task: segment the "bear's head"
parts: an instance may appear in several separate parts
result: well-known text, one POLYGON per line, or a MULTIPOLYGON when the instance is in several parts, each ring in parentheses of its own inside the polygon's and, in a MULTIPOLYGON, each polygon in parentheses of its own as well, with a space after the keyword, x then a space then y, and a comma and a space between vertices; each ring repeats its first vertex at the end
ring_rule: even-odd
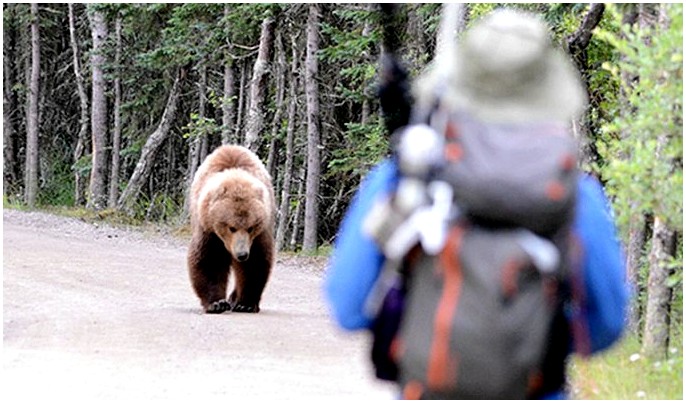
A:
POLYGON ((238 169, 229 169, 213 175, 206 183, 200 196, 198 206, 200 223, 205 231, 213 232, 220 238, 233 258, 241 262, 246 261, 249 257, 253 240, 260 234, 265 231, 269 221, 268 215, 271 210, 268 194, 268 190, 264 184, 245 171, 238 169))

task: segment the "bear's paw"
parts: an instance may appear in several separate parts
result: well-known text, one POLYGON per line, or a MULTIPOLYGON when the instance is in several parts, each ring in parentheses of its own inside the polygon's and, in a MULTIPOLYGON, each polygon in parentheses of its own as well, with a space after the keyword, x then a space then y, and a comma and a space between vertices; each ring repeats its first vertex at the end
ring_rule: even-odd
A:
POLYGON ((231 306, 231 310, 234 312, 254 313, 258 313, 260 310, 259 305, 255 304, 250 304, 236 303, 231 306))
POLYGON ((216 314, 231 310, 231 304, 225 299, 220 299, 222 300, 215 301, 209 304, 207 308, 205 310, 206 313, 212 313, 216 314))

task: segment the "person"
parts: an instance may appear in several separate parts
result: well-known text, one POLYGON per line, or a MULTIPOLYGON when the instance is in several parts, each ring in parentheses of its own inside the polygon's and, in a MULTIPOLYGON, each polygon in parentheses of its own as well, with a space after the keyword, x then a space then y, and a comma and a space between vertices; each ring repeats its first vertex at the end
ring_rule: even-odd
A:
MULTIPOLYGON (((483 18, 467 31, 454 51, 436 62, 418 79, 414 88, 414 119, 427 119, 439 96, 443 107, 463 111, 484 121, 505 124, 554 121, 569 124, 585 107, 586 95, 577 72, 564 54, 553 47, 545 23, 531 14, 509 10, 498 10, 483 18)), ((542 398, 566 398, 564 364, 568 354, 575 353, 585 356, 605 350, 619 340, 622 334, 628 295, 622 252, 607 199, 599 182, 590 175, 581 174, 578 180, 577 205, 574 215, 573 230, 581 241, 582 257, 582 278, 572 296, 574 309, 563 312, 568 325, 565 340, 571 340, 569 347, 558 357, 560 373, 542 398)), ((392 155, 376 165, 363 180, 342 221, 325 276, 324 292, 334 319, 341 328, 352 331, 370 329, 375 320, 364 307, 380 274, 386 258, 371 236, 363 230, 363 222, 377 200, 392 193, 400 178, 397 160, 392 155)))

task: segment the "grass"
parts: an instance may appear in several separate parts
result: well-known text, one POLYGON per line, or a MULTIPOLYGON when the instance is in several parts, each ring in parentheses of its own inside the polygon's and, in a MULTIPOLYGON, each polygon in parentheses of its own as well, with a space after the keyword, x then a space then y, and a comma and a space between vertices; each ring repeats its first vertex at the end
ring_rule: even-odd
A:
POLYGON ((3 208, 7 208, 17 210, 26 211, 31 210, 24 204, 22 200, 21 195, 8 195, 3 192, 3 208))
POLYGON ((333 246, 330 244, 319 245, 314 251, 301 251, 297 253, 301 256, 319 258, 328 258, 331 254, 333 250, 333 246))
POLYGON ((111 225, 115 227, 136 227, 144 230, 165 228, 167 232, 176 237, 189 239, 191 234, 189 223, 159 223, 132 217, 123 212, 110 208, 97 211, 83 207, 61 206, 53 206, 39 205, 32 209, 28 207, 18 199, 9 198, 3 197, 3 208, 29 212, 34 211, 48 213, 66 217, 74 218, 89 223, 103 223, 111 225))
POLYGON ((114 225, 122 225, 139 226, 143 224, 143 222, 132 218, 123 213, 113 209, 105 209, 98 211, 91 210, 84 207, 43 206, 41 205, 40 210, 53 214, 80 219, 87 222, 103 222, 114 225))
POLYGON ((570 378, 572 398, 587 400, 638 400, 683 400, 683 344, 680 336, 671 348, 666 359, 653 359, 642 354, 640 344, 635 336, 627 336, 619 343, 609 350, 593 357, 585 359, 575 356, 572 360, 570 367, 570 378))

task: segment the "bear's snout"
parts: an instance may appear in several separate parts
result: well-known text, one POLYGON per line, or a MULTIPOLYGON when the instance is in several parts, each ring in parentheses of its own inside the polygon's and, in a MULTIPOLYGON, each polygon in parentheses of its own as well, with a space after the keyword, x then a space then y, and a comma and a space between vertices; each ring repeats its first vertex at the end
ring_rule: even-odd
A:
POLYGON ((239 262, 243 262, 247 260, 249 256, 249 254, 244 252, 242 252, 236 255, 236 258, 239 262))
POLYGON ((239 231, 233 235, 233 241, 230 249, 235 259, 241 262, 245 262, 249 257, 251 242, 249 235, 243 231, 239 231))

